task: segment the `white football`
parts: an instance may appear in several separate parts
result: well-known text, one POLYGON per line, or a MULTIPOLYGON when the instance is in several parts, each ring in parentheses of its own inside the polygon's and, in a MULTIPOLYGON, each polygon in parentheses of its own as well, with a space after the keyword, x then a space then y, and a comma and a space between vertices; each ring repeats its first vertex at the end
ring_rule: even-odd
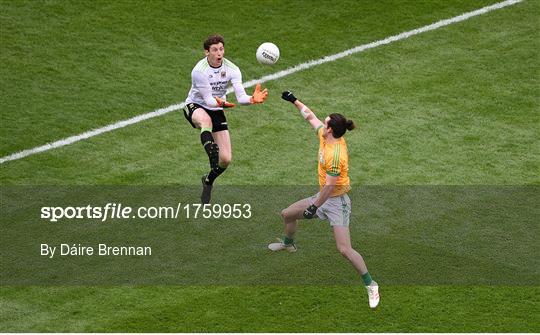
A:
POLYGON ((270 65, 275 64, 278 60, 280 56, 280 52, 278 47, 274 44, 269 42, 268 42, 261 44, 258 48, 256 54, 257 61, 261 64, 270 65))

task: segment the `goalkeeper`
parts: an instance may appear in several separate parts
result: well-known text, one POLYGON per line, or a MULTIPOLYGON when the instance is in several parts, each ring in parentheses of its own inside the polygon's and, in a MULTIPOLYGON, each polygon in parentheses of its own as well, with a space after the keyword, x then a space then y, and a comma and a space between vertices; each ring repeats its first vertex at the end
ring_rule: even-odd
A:
POLYGON ((243 86, 241 72, 237 66, 224 57, 224 47, 225 43, 223 37, 219 35, 212 35, 207 38, 203 44, 205 57, 196 64, 191 73, 192 85, 185 102, 184 115, 193 128, 200 129, 200 137, 201 143, 209 158, 210 171, 202 177, 202 186, 201 203, 210 203, 212 186, 216 178, 224 172, 231 162, 232 154, 231 141, 226 118, 223 109, 232 107, 236 105, 226 101, 227 85, 232 84, 237 100, 240 104, 245 105, 263 103, 268 94, 266 89, 262 90, 258 83, 252 96, 247 95, 243 86))
POLYGON ((268 248, 273 251, 285 250, 293 253, 298 249, 293 241, 298 219, 311 219, 316 217, 320 219, 328 219, 333 230, 337 248, 359 273, 367 289, 370 307, 375 308, 379 301, 378 284, 371 278, 363 258, 351 245, 349 226, 349 220, 351 209, 351 203, 347 193, 350 189, 348 170, 348 155, 346 142, 343 136, 347 131, 355 128, 353 121, 347 119, 340 114, 336 113, 331 114, 325 118, 324 123, 320 121, 310 109, 296 98, 291 92, 287 91, 282 94, 283 99, 294 104, 295 106, 316 131, 319 139, 318 166, 318 173, 320 190, 316 195, 297 201, 281 212, 284 224, 285 233, 283 239, 278 239, 280 242, 268 244, 268 248))

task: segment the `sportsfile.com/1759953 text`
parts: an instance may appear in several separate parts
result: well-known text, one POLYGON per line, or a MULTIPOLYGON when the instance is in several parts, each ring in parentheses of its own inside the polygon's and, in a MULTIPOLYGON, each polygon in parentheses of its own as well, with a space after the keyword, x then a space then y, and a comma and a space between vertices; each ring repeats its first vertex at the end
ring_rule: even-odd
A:
POLYGON ((120 203, 108 203, 103 206, 94 206, 90 205, 82 206, 49 206, 41 207, 41 213, 40 218, 51 222, 57 222, 60 220, 93 219, 99 220, 103 222, 112 219, 220 219, 249 219, 252 215, 252 209, 250 204, 198 204, 178 203, 176 207, 170 206, 141 206, 137 207, 125 206, 120 203))

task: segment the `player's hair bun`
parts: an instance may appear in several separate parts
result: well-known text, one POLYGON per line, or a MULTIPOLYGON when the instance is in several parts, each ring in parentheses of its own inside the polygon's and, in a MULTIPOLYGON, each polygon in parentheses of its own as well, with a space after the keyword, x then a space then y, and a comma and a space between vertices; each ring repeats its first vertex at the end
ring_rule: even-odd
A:
POLYGON ((330 119, 328 122, 328 127, 332 128, 332 133, 334 137, 335 138, 339 138, 344 135, 347 130, 351 130, 355 128, 354 122, 351 120, 346 119, 344 116, 338 113, 333 113, 329 115, 330 119))
POLYGON ((354 129, 355 129, 355 125, 353 121, 349 119, 347 120, 346 121, 346 129, 350 131, 354 129))

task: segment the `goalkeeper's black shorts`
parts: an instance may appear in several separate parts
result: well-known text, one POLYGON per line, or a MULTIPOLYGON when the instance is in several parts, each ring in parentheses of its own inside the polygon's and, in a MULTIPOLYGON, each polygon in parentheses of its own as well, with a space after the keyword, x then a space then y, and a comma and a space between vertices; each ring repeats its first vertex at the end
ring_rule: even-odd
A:
POLYGON ((210 116, 212 123, 212 132, 216 132, 224 130, 228 130, 228 126, 226 118, 223 110, 210 110, 203 107, 195 103, 188 103, 184 108, 183 112, 185 117, 192 126, 193 128, 197 128, 192 120, 192 114, 196 109, 201 108, 210 116))

